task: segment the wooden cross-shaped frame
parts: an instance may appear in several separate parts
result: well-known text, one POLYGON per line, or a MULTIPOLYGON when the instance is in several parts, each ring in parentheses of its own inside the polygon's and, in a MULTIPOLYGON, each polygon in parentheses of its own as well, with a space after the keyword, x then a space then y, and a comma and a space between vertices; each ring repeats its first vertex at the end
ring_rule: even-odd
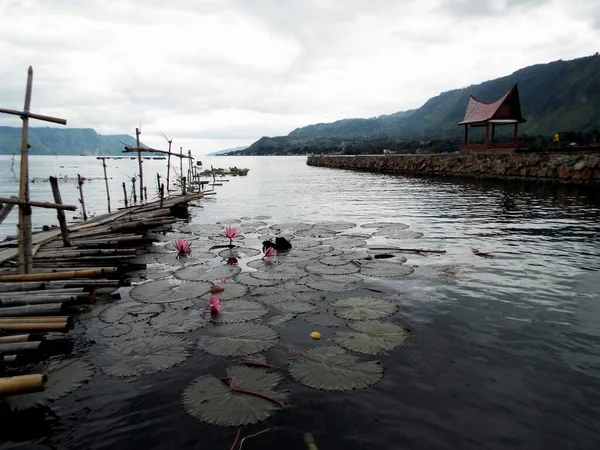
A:
MULTIPOLYGON (((29 118, 43 121, 66 125, 67 120, 33 113, 30 112, 33 76, 33 70, 30 65, 28 72, 24 106, 23 111, 0 108, 0 113, 20 116, 23 122, 22 129, 21 155, 20 178, 20 189, 18 202, 19 210, 19 265, 21 273, 26 274, 32 272, 32 237, 31 206, 39 206, 31 202, 29 198, 28 141, 28 134, 29 118)), ((71 209, 64 207, 67 205, 52 205, 53 209, 71 209)))

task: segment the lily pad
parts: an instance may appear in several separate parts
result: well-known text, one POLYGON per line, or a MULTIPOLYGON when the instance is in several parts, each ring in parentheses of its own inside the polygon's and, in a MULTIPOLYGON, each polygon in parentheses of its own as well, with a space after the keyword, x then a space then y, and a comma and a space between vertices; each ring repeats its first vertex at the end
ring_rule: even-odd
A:
POLYGON ((259 287, 252 290, 251 294, 251 298, 264 304, 269 306, 278 304, 287 301, 293 301, 313 303, 317 303, 323 298, 322 294, 304 285, 296 285, 284 284, 279 286, 267 287, 259 287))
POLYGON ((366 322, 354 322, 349 325, 354 331, 348 332, 341 331, 336 333, 333 340, 340 345, 350 350, 362 353, 371 354, 379 354, 391 350, 405 342, 410 337, 410 331, 406 328, 395 324, 375 321, 370 321, 366 322))
POLYGON ((191 300, 183 300, 169 303, 169 308, 174 309, 187 309, 196 306, 196 301, 189 299, 191 300))
POLYGON ((331 312, 322 312, 309 315, 303 316, 303 319, 310 323, 314 325, 329 327, 340 327, 345 325, 346 323, 345 321, 337 317, 331 312))
POLYGON ((321 227, 315 227, 310 229, 297 232, 295 236, 301 237, 324 238, 330 238, 338 234, 336 231, 329 229, 321 227))
POLYGON ((184 333, 196 330, 202 328, 207 322, 207 318, 202 315, 199 310, 192 309, 192 310, 181 309, 162 313, 150 320, 150 325, 157 330, 173 333, 184 333))
POLYGON ((213 329, 211 335, 203 335, 199 341, 199 347, 207 353, 219 356, 241 356, 261 352, 274 346, 277 342, 279 337, 276 331, 268 326, 252 323, 239 323, 227 325, 218 326, 213 329))
POLYGON ((223 290, 219 292, 206 294, 202 299, 207 300, 211 297, 216 297, 223 301, 231 300, 245 296, 249 291, 249 287, 243 284, 234 282, 227 282, 219 285, 223 287, 223 290))
POLYGON ((100 320, 109 323, 116 324, 114 323, 127 324, 147 320, 159 314, 164 310, 164 306, 157 304, 146 304, 135 301, 131 301, 127 302, 119 302, 101 311, 99 315, 100 320))
POLYGON ((300 358, 291 362, 289 368, 291 376, 300 383, 313 388, 334 391, 341 391, 365 388, 378 382, 383 377, 383 368, 380 362, 376 361, 362 362, 352 355, 347 353, 339 347, 329 346, 313 348, 303 353, 300 358))
POLYGON ((50 363, 44 371, 47 376, 46 386, 44 391, 18 395, 5 397, 4 400, 13 410, 23 410, 40 406, 46 406, 53 402, 65 396, 79 388, 90 380, 94 373, 94 366, 89 362, 82 360, 62 360, 64 361, 50 363))
POLYGON ((260 303, 246 300, 230 300, 223 304, 223 309, 215 314, 211 314, 211 321, 220 324, 241 322, 245 322, 253 320, 268 314, 268 309, 260 303))
POLYGON ((418 239, 424 236, 422 232, 418 232, 409 230, 395 230, 385 229, 374 233, 374 236, 381 236, 386 237, 389 239, 401 240, 404 239, 418 239))
POLYGON ((356 225, 355 223, 344 221, 322 221, 314 224, 314 228, 325 228, 333 231, 340 232, 355 227, 356 225))
POLYGON ((337 299, 331 302, 331 306, 336 308, 335 314, 339 317, 350 320, 372 320, 385 318, 393 315, 399 310, 399 306, 395 303, 388 300, 372 297, 351 297, 337 299))
POLYGON ((363 281, 361 278, 353 275, 313 275, 305 279, 304 283, 311 288, 322 291, 331 292, 344 292, 353 290, 358 288, 363 281))
POLYGON ((268 325, 276 327, 276 326, 280 326, 287 322, 296 318, 296 314, 288 313, 288 314, 273 316, 267 323, 268 325))
POLYGON ((224 258, 230 258, 245 259, 257 256, 262 253, 261 251, 253 248, 245 247, 238 247, 230 249, 226 249, 219 252, 218 255, 224 258))
MULTIPOLYGON (((320 253, 314 251, 308 250, 303 250, 293 248, 288 251, 278 251, 275 256, 271 258, 274 261, 283 264, 290 264, 307 261, 318 258, 320 255, 320 253)), ((255 267, 250 264, 254 262, 253 260, 248 266, 255 267)))
POLYGON ((322 264, 334 266, 338 266, 347 264, 357 260, 367 260, 372 259, 372 255, 371 255, 365 250, 359 250, 353 251, 345 252, 339 255, 328 255, 330 254, 322 255, 317 261, 322 264))
POLYGON ((361 228, 369 228, 388 229, 403 230, 409 228, 409 226, 405 224, 396 222, 370 222, 372 223, 368 223, 361 225, 361 228))
POLYGON ((130 296, 136 300, 148 303, 167 303, 190 299, 202 296, 210 291, 211 284, 207 282, 183 282, 176 280, 160 280, 142 284, 137 286, 130 291, 130 296))
POLYGON ((104 337, 112 338, 115 337, 119 337, 128 334, 132 330, 132 326, 127 323, 119 324, 121 323, 115 323, 103 328, 99 333, 104 337))
POLYGON ((189 266, 178 270, 173 274, 176 278, 184 280, 197 281, 204 281, 209 282, 222 279, 223 278, 229 278, 241 273, 241 268, 237 266, 222 265, 210 268, 206 268, 199 266, 189 266))
POLYGON ((322 241, 314 238, 306 238, 300 237, 293 240, 293 249, 301 249, 299 250, 308 249, 313 249, 322 245, 322 241))
MULTIPOLYGON (((193 253, 188 256, 180 257, 178 252, 170 252, 163 254, 159 254, 156 259, 157 263, 166 265, 178 268, 193 265, 205 264, 210 259, 204 258, 199 258, 205 253, 201 252, 198 254, 193 253)), ((212 254, 212 258, 216 257, 212 254)))
POLYGON ((280 311, 284 313, 293 314, 300 314, 308 312, 313 310, 317 307, 312 304, 307 302, 297 301, 286 301, 284 302, 278 303, 275 307, 280 311))
POLYGON ((392 262, 381 260, 370 261, 360 262, 360 272, 362 275, 374 277, 397 277, 409 275, 414 272, 414 268, 410 265, 406 265, 396 262, 392 262))
POLYGON ((243 272, 235 277, 235 280, 239 283, 249 286, 253 287, 266 286, 274 286, 279 284, 282 282, 279 280, 272 280, 255 278, 251 276, 249 272, 243 272))
POLYGON ((297 232, 309 230, 313 228, 313 224, 304 223, 298 222, 300 223, 284 223, 272 225, 270 229, 275 231, 288 233, 293 234, 297 233, 297 232))
POLYGON ((229 385, 210 375, 204 375, 194 380, 183 392, 182 398, 185 409, 193 416, 201 421, 216 425, 229 426, 239 426, 253 424, 265 419, 279 410, 278 402, 283 403, 287 398, 287 393, 282 391, 276 391, 275 388, 282 378, 279 374, 270 372, 262 368, 252 368, 244 366, 233 366, 226 371, 229 379, 229 385), (270 402, 267 398, 275 400, 270 402))
POLYGON ((262 280, 268 280, 287 281, 301 278, 309 275, 302 269, 293 265, 285 264, 279 264, 275 263, 271 264, 267 262, 259 271, 250 273, 250 277, 262 280))
POLYGON ((164 370, 182 362, 191 355, 190 341, 176 336, 161 335, 152 337, 145 336, 133 339, 126 344, 112 345, 99 355, 102 369, 105 373, 111 376, 120 377, 148 374, 164 370))
POLYGON ((338 235, 328 240, 324 241, 324 243, 331 246, 335 248, 351 248, 362 247, 366 245, 366 240, 360 237, 338 235))
POLYGON ((322 275, 346 275, 359 272, 360 266, 354 263, 350 263, 342 265, 335 265, 335 266, 323 264, 319 262, 312 262, 305 265, 305 270, 311 274, 322 275))

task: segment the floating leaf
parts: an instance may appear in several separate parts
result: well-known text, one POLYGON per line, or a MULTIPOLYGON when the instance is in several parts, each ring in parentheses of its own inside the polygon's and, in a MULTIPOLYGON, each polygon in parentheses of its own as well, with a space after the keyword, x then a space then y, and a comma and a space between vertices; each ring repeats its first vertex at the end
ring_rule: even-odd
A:
POLYGON ((319 262, 311 262, 304 267, 306 271, 312 274, 321 275, 345 275, 359 272, 360 268, 357 264, 352 263, 341 265, 335 265, 335 266, 323 264, 319 262))
POLYGON ((286 264, 269 264, 267 261, 260 270, 256 272, 251 272, 250 276, 257 279, 266 280, 270 280, 287 281, 304 277, 308 275, 304 270, 295 266, 286 264))
POLYGON ((313 348, 303 353, 300 358, 291 362, 289 368, 291 376, 300 383, 313 388, 335 391, 341 391, 365 388, 379 381, 383 375, 383 368, 378 361, 360 362, 356 357, 347 353, 339 347, 328 346, 313 348))
POLYGON ((389 239, 394 239, 398 240, 407 239, 418 239, 423 237, 423 233, 414 231, 406 230, 397 230, 385 229, 374 233, 374 236, 381 236, 386 237, 389 239))
POLYGON ((414 272, 414 268, 408 265, 404 265, 400 263, 380 260, 376 260, 372 261, 360 262, 360 273, 366 276, 379 277, 398 277, 408 275, 414 272))
MULTIPOLYGON (((282 264, 290 264, 307 261, 318 258, 320 255, 320 253, 314 251, 308 250, 303 250, 292 248, 291 250, 285 251, 278 251, 272 259, 272 261, 282 264)), ((257 267, 249 263, 248 265, 251 267, 257 267)), ((255 263, 255 261, 251 261, 251 263, 255 263)))
POLYGON ((195 301, 190 299, 191 300, 183 300, 175 302, 171 302, 168 306, 172 309, 187 309, 195 306, 196 302, 195 301))
MULTIPOLYGON (((164 254, 159 254, 156 259, 157 263, 164 264, 173 267, 183 267, 193 265, 201 265, 207 263, 207 259, 196 258, 198 257, 194 252, 190 255, 183 257, 180 256, 178 252, 171 252, 164 254)), ((216 255, 211 254, 213 259, 216 255)))
POLYGON ((65 396, 79 388, 91 379, 94 373, 94 366, 89 362, 82 360, 62 360, 64 361, 50 363, 45 372, 47 376, 46 386, 44 391, 6 397, 4 399, 11 409, 16 410, 22 410, 39 406, 45 406, 65 396))
POLYGON ((313 227, 312 229, 300 231, 294 234, 300 237, 325 238, 329 238, 338 235, 336 231, 327 228, 319 227, 313 227))
POLYGON ((269 372, 262 368, 252 368, 244 366, 233 366, 227 371, 231 386, 210 375, 201 376, 192 382, 183 392, 182 398, 185 409, 193 416, 201 421, 216 425, 231 426, 239 426, 253 424, 265 419, 280 409, 276 402, 281 403, 287 399, 287 393, 273 390, 282 379, 279 374, 269 372), (246 392, 237 392, 233 389, 238 389, 246 392), (249 393, 255 393, 260 395, 253 395, 249 393), (275 400, 270 402, 267 398, 275 400))
POLYGON ((211 321, 219 324, 251 321, 267 314, 269 309, 257 302, 245 300, 231 300, 223 304, 223 308, 220 312, 211 315, 211 321))
POLYGON ((273 316, 267 323, 268 325, 273 326, 280 326, 285 323, 296 318, 296 314, 290 314, 292 313, 288 314, 273 316))
POLYGON ((219 252, 218 255, 224 258, 230 258, 245 259, 257 256, 261 253, 259 250, 253 248, 243 247, 238 247, 231 249, 226 249, 219 252))
POLYGON ((189 310, 182 309, 184 310, 175 310, 162 313, 150 320, 150 324, 153 328, 170 333, 184 333, 196 330, 204 326, 208 319, 202 315, 200 311, 195 309, 189 310))
POLYGON ((223 290, 219 292, 206 294, 203 299, 207 301, 210 297, 216 297, 223 301, 230 300, 245 296, 249 291, 249 287, 243 284, 234 282, 228 282, 220 284, 223 288, 223 290))
POLYGON ((394 314, 399 310, 399 306, 395 303, 387 300, 371 297, 351 297, 337 299, 330 303, 336 310, 335 314, 339 317, 350 320, 372 320, 385 318, 394 314))
POLYGON ((275 307, 279 310, 285 313, 294 314, 300 314, 308 312, 313 310, 317 307, 312 304, 307 302, 297 301, 284 301, 286 302, 278 303, 275 307))
POLYGON ((135 301, 131 301, 127 302, 119 302, 107 308, 100 312, 99 317, 101 320, 107 323, 117 323, 126 324, 150 319, 160 313, 164 310, 164 306, 157 304, 146 304, 135 301))
POLYGON ((286 283, 286 284, 270 287, 259 287, 252 290, 251 298, 266 305, 275 305, 287 301, 294 301, 316 303, 322 300, 323 298, 322 294, 313 290, 305 285, 301 284, 298 285, 286 283))
POLYGON ((350 350, 368 354, 379 354, 390 350, 400 345, 411 335, 407 328, 391 323, 372 321, 368 322, 354 322, 349 325, 355 331, 351 332, 339 332, 334 335, 333 340, 340 345, 350 350))
POLYGON ((190 341, 176 336, 162 335, 151 337, 140 337, 124 343, 112 345, 99 355, 102 369, 105 373, 111 376, 121 377, 148 374, 164 370, 182 362, 191 355, 190 341))
POLYGON ((403 230, 409 228, 409 226, 405 224, 401 223, 393 222, 370 222, 372 223, 368 223, 361 225, 361 228, 375 228, 384 229, 403 230))
POLYGON ((320 313, 304 316, 303 315, 304 320, 315 325, 329 327, 340 327, 345 325, 345 321, 328 312, 320 313))
POLYGON ((344 265, 356 260, 367 260, 373 257, 366 250, 361 250, 345 252, 339 255, 329 255, 331 254, 322 255, 318 260, 319 263, 327 265, 336 266, 344 265))
POLYGON ((178 270, 173 274, 176 278, 184 280, 197 281, 203 281, 210 282, 224 278, 229 278, 241 273, 241 268, 237 266, 222 265, 210 268, 206 268, 201 266, 189 266, 178 270))
POLYGON ((130 292, 130 296, 137 300, 148 303, 164 303, 175 302, 195 298, 203 295, 209 292, 211 284, 207 282, 183 282, 176 280, 160 280, 142 284, 137 286, 130 292))
POLYGON ((344 221, 321 221, 314 224, 314 228, 325 228, 334 231, 339 232, 343 231, 347 229, 353 228, 357 225, 355 223, 344 221))
POLYGON ((310 287, 317 290, 331 292, 341 292, 350 291, 356 289, 363 280, 359 277, 351 275, 320 275, 322 276, 312 275, 306 279, 305 284, 310 287))
POLYGON ((306 249, 310 249, 312 250, 322 245, 322 241, 314 238, 308 238, 300 237, 293 240, 293 248, 301 250, 306 249))
POLYGON ((100 332, 102 336, 110 338, 115 337, 119 337, 128 334, 132 330, 132 326, 126 323, 121 324, 113 324, 103 328, 100 332))
POLYGON ((238 282, 248 286, 273 286, 278 285, 282 281, 271 279, 273 280, 255 278, 251 276, 249 272, 243 272, 235 277, 235 280, 238 282))
POLYGON ((260 352, 272 347, 277 343, 278 335, 275 330, 267 326, 253 323, 241 323, 214 327, 212 335, 205 335, 200 338, 199 347, 206 352, 214 355, 223 356, 240 356, 260 352))
POLYGON ((335 248, 352 248, 361 247, 367 244, 363 238, 351 236, 344 236, 338 235, 324 242, 325 243, 335 248))
POLYGON ((297 232, 309 230, 313 228, 313 224, 303 223, 286 223, 271 225, 270 229, 275 231, 288 233, 293 234, 297 233, 297 232))

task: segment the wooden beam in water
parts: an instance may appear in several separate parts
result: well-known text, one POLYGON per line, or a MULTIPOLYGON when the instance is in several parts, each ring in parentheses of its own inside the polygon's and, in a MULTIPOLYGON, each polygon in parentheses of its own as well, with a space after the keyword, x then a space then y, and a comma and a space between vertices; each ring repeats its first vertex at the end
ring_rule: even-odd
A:
MULTIPOLYGON (((69 232, 65 216, 64 211, 60 209, 57 209, 57 218, 60 226, 63 243, 65 247, 71 247, 69 236, 69 232)), ((51 186, 55 203, 61 205, 62 205, 62 200, 59 188, 58 181, 56 177, 50 177, 49 179, 51 186)))

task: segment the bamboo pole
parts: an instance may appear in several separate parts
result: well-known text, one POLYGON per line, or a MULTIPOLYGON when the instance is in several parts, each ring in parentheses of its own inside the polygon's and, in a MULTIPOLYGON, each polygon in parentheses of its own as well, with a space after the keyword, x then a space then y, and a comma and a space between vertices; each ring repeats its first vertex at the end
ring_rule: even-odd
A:
POLYGON ((36 291, 44 290, 46 287, 45 283, 39 282, 31 282, 29 283, 6 283, 0 284, 0 296, 5 293, 13 292, 12 293, 27 291, 36 291))
POLYGON ((93 303, 93 297, 88 294, 83 294, 71 295, 67 294, 65 295, 48 295, 47 297, 15 298, 4 299, 0 301, 0 307, 9 307, 31 305, 41 305, 55 303, 60 303, 72 305, 85 304, 93 303))
POLYGON ((58 321, 59 322, 20 322, 10 323, 0 322, 0 331, 11 332, 66 332, 70 326, 70 323, 58 321))
POLYGON ((157 192, 160 197, 160 185, 161 187, 160 179, 161 177, 159 173, 157 173, 157 192))
POLYGON ((163 206, 164 200, 165 187, 164 184, 161 184, 160 187, 160 208, 164 207, 163 206))
MULTIPOLYGON (((0 224, 6 219, 12 210, 14 208, 15 204, 3 202, 0 199, 0 203, 5 203, 1 205, 0 212, 0 224)), ((10 198, 18 201, 18 197, 14 196, 10 198)))
POLYGON ((32 323, 65 323, 72 324, 72 316, 29 316, 27 317, 0 317, 0 324, 32 323))
POLYGON ((1 378, 0 379, 0 396, 6 396, 36 392, 40 391, 44 389, 47 378, 44 374, 31 374, 29 375, 25 375, 1 378))
POLYGON ((137 204, 137 196, 135 184, 136 182, 136 177, 132 177, 132 189, 134 201, 135 204, 137 204))
POLYGON ((136 145, 138 149, 138 163, 139 167, 140 189, 140 202, 143 202, 143 169, 142 165, 143 163, 141 155, 140 144, 139 137, 142 131, 138 128, 136 128, 136 145))
MULTIPOLYGON (((68 229, 64 211, 60 209, 57 209, 57 218, 60 226, 63 243, 64 247, 70 247, 71 245, 69 237, 69 231, 68 229)), ((55 203, 58 204, 62 204, 62 200, 60 192, 57 178, 51 176, 49 179, 55 203)))
POLYGON ((0 317, 21 317, 30 315, 45 314, 57 314, 63 312, 63 303, 52 303, 48 304, 26 305, 0 308, 0 317))
POLYGON ((126 185, 124 181, 122 184, 124 196, 124 200, 125 208, 129 207, 128 206, 128 197, 127 199, 126 185))
POLYGON ((92 268, 94 269, 89 269, 66 271, 45 273, 12 275, 0 275, 0 282, 10 282, 33 281, 43 281, 64 280, 68 280, 72 278, 91 278, 104 276, 108 274, 116 273, 118 269, 116 268, 92 268))
POLYGON ((0 343, 0 354, 7 354, 22 353, 27 352, 38 351, 42 341, 36 341, 30 342, 26 341, 16 342, 0 343))
POLYGON ((82 207, 83 219, 85 221, 87 221, 87 214, 86 212, 84 199, 82 187, 84 182, 83 181, 79 173, 78 176, 78 184, 80 196, 80 202, 82 207))
POLYGON ((7 198, 3 197, 0 197, 0 203, 12 204, 21 206, 38 207, 49 209, 55 209, 75 211, 78 208, 74 205, 66 205, 48 202, 33 201, 31 200, 24 202, 19 199, 15 199, 14 197, 7 198))
POLYGON ((39 341, 43 340, 42 335, 32 334, 23 334, 19 335, 0 336, 0 344, 5 343, 15 343, 22 342, 39 341))
POLYGON ((33 70, 31 65, 28 70, 24 108, 22 118, 22 130, 20 170, 20 183, 19 200, 23 203, 19 207, 19 266, 21 274, 26 274, 32 272, 32 259, 31 255, 32 247, 32 243, 31 206, 28 205, 29 201, 29 182, 28 151, 29 147, 28 140, 29 113, 31 102, 33 75, 33 70))
POLYGON ((171 152, 171 148, 172 140, 170 140, 168 141, 169 147, 168 153, 169 151, 167 162, 167 196, 170 188, 170 172, 171 152))
POLYGON ((180 147, 180 181, 182 180, 183 176, 183 149, 184 148, 180 147))
POLYGON ((110 194, 109 188, 107 175, 105 157, 101 158, 103 165, 104 177, 106 189, 108 206, 108 211, 109 215, 111 213, 110 194))
POLYGON ((187 189, 186 182, 186 177, 182 177, 182 194, 185 195, 186 195, 186 187, 187 189))
POLYGON ((143 189, 144 191, 144 201, 148 202, 147 201, 147 188, 145 185, 143 189))

